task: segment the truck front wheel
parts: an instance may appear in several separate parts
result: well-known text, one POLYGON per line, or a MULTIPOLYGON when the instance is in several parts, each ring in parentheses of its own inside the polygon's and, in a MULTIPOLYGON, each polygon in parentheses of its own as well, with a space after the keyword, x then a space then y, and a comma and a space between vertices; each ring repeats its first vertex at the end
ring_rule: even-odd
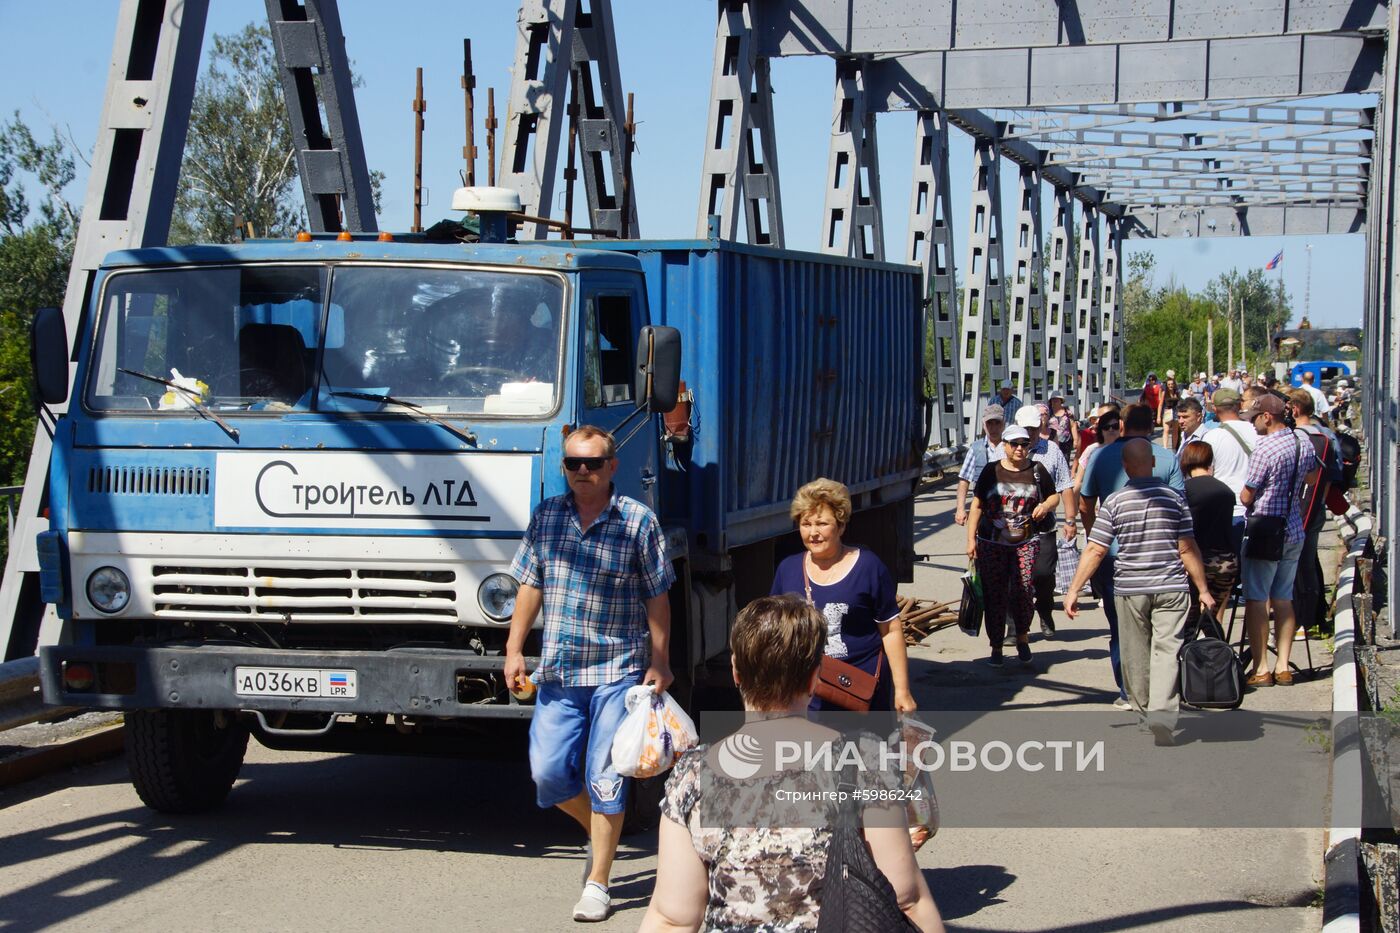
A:
POLYGON ((226 798, 241 768, 249 737, 248 729, 231 718, 224 722, 213 711, 191 710, 145 710, 129 712, 125 717, 125 756, 133 785, 141 799, 148 807, 163 813, 199 813, 215 808, 226 798))

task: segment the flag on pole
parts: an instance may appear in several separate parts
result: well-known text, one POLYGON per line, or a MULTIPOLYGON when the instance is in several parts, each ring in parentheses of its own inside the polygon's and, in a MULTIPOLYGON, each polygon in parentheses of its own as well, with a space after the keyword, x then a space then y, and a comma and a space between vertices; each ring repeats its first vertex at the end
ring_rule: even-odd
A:
POLYGON ((1280 264, 1283 257, 1283 250, 1280 250, 1268 263, 1265 268, 1267 270, 1272 270, 1280 264))

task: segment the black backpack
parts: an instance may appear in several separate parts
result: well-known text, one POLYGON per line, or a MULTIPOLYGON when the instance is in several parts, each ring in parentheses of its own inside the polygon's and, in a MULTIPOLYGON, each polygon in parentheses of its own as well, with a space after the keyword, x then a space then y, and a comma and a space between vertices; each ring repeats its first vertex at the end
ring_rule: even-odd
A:
POLYGON ((1197 627, 1187 629, 1183 634, 1184 641, 1178 653, 1180 694, 1183 703, 1199 709, 1236 709, 1243 703, 1245 676, 1240 659, 1226 641, 1223 631, 1212 613, 1202 611, 1197 627))
POLYGON ((1362 451, 1360 442, 1353 435, 1337 430, 1337 448, 1342 470, 1343 479, 1341 485, 1343 490, 1348 490, 1356 487, 1356 480, 1362 451))

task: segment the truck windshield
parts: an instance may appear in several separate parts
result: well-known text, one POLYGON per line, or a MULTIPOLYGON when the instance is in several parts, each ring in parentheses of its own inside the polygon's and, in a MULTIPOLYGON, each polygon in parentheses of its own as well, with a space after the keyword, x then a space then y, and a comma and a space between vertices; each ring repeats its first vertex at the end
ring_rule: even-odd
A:
POLYGON ((545 414, 555 409, 563 286, 556 275, 443 268, 380 266, 346 266, 336 270, 332 286, 332 305, 344 309, 344 340, 327 340, 319 404, 324 410, 395 410, 373 401, 332 394, 347 391, 400 398, 431 412, 532 415, 545 414))
POLYGON ((215 411, 306 408, 310 400, 327 273, 325 266, 266 266, 141 271, 111 276, 104 293, 93 374, 87 393, 88 406, 98 410, 188 411, 196 399, 215 411), (167 380, 187 390, 179 392, 148 377, 167 380))
POLYGON ((406 413, 407 408, 373 400, 375 396, 400 398, 429 413, 544 415, 555 408, 563 293, 562 280, 551 274, 408 266, 249 265, 142 271, 112 275, 104 291, 94 363, 86 397, 90 409, 187 412, 201 403, 213 412, 311 410, 406 413), (159 379, 175 383, 186 392, 162 385, 159 379))

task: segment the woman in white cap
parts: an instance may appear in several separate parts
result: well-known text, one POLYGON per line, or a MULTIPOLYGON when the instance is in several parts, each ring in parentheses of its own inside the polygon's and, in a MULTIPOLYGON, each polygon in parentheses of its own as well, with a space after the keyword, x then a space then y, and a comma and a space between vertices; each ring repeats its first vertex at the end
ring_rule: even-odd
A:
POLYGON ((989 665, 1003 667, 1003 642, 1008 611, 1015 626, 1018 658, 1025 667, 1030 665, 1029 631, 1035 608, 1034 570, 1041 542, 1036 526, 1056 509, 1060 499, 1049 471, 1029 457, 1032 441, 1025 428, 1012 424, 1002 433, 1003 458, 987 464, 977 482, 967 525, 967 555, 977 564, 985 599, 986 632, 991 646, 989 665))

